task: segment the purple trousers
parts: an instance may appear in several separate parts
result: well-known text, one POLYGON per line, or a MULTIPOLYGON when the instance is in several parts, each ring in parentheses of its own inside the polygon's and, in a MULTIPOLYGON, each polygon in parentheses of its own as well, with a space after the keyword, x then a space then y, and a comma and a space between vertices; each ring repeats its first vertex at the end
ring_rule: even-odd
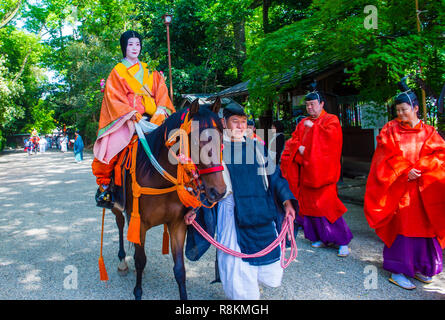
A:
POLYGON ((302 221, 304 232, 305 238, 308 239, 312 242, 320 241, 327 245, 329 244, 340 245, 345 245, 349 244, 353 236, 346 222, 342 216, 333 223, 331 223, 324 217, 320 217, 304 216, 302 221))
POLYGON ((439 244, 436 238, 405 237, 399 234, 389 249, 385 244, 383 252, 383 269, 397 274, 401 273, 409 277, 413 277, 418 272, 425 276, 431 277, 441 272, 443 263, 442 249, 439 244))

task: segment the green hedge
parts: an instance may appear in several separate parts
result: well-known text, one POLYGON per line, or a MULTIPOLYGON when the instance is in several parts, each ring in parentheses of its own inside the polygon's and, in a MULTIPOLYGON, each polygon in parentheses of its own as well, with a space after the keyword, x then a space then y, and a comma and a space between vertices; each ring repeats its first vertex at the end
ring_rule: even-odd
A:
POLYGON ((6 144, 6 139, 7 138, 3 137, 3 133, 0 129, 0 151, 1 151, 5 148, 6 144))

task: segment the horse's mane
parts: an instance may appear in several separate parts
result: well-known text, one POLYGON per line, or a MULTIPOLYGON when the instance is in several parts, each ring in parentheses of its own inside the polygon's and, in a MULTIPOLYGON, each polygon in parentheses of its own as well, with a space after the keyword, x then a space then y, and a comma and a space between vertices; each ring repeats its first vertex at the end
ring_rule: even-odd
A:
MULTIPOLYGON (((149 134, 145 134, 148 144, 154 157, 158 160, 161 151, 171 131, 180 127, 184 120, 189 109, 185 108, 176 112, 166 119, 166 121, 160 126, 149 134)), ((199 133, 208 128, 217 128, 222 133, 223 128, 222 127, 221 121, 216 114, 206 107, 200 107, 198 112, 193 117, 193 121, 199 121, 199 133)), ((139 143, 137 155, 137 171, 152 175, 155 170, 139 143)))

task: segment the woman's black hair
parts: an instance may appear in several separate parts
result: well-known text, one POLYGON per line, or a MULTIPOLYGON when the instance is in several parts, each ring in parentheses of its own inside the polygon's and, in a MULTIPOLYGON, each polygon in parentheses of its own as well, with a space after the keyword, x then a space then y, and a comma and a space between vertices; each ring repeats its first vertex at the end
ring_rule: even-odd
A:
POLYGON ((120 40, 120 44, 122 52, 124 59, 126 56, 126 52, 128 44, 129 39, 132 38, 138 38, 140 42, 141 50, 142 52, 142 37, 138 32, 130 30, 128 30, 121 35, 120 40))

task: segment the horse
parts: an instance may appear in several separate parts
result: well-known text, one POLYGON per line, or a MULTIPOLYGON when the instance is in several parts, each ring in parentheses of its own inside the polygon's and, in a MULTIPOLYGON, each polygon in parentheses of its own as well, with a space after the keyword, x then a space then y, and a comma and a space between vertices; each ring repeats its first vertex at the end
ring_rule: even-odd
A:
MULTIPOLYGON (((177 191, 159 195, 143 195, 139 198, 140 226, 140 245, 135 243, 135 250, 134 257, 136 272, 136 285, 133 291, 136 300, 140 300, 142 296, 142 274, 146 264, 146 256, 144 248, 146 233, 150 228, 163 224, 167 225, 171 241, 171 251, 174 263, 173 272, 178 285, 180 300, 187 300, 187 294, 185 282, 186 278, 184 262, 184 245, 187 227, 184 221, 184 215, 189 211, 179 199, 177 191)), ((216 129, 219 134, 219 139, 208 139, 208 141, 190 141, 192 134, 188 134, 190 145, 198 143, 200 150, 205 147, 222 152, 222 124, 217 114, 221 105, 221 101, 218 97, 210 107, 200 107, 198 100, 194 101, 188 110, 178 111, 166 119, 164 123, 152 132, 145 135, 153 154, 161 166, 172 176, 176 176, 177 164, 171 163, 168 158, 170 150, 166 145, 166 140, 172 130, 179 128, 184 115, 188 112, 188 118, 199 122, 199 134, 206 129, 216 129)), ((215 161, 200 161, 195 167, 199 170, 207 170, 206 174, 199 176, 200 187, 208 203, 213 204, 221 200, 226 191, 226 187, 221 170, 210 170, 216 167, 215 161)), ((125 189, 124 202, 124 208, 119 208, 115 205, 112 211, 114 213, 119 232, 119 248, 118 257, 120 261, 118 270, 128 270, 125 260, 123 230, 125 222, 123 210, 126 214, 126 220, 130 222, 133 202, 131 175, 127 172, 124 176, 123 184, 125 189)), ((172 183, 168 181, 155 169, 141 146, 137 149, 136 164, 136 173, 137 181, 141 186, 160 189, 171 187, 172 183)))

